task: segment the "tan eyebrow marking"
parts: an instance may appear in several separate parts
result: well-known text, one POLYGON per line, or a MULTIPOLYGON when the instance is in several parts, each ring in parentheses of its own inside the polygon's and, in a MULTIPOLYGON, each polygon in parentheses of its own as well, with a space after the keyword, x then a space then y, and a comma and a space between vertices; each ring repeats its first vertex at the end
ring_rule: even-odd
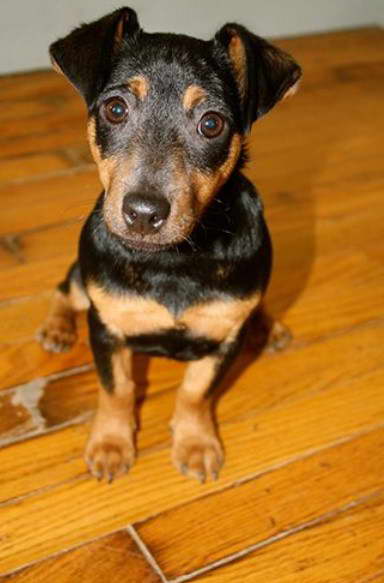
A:
POLYGON ((127 81, 127 85, 132 93, 138 98, 142 101, 145 99, 148 94, 149 90, 149 83, 147 79, 143 76, 139 75, 131 78, 127 81))
POLYGON ((201 87, 197 85, 190 85, 186 90, 183 96, 183 106, 185 110, 189 110, 197 105, 207 97, 205 90, 201 87))
POLYGON ((99 173, 100 179, 106 191, 109 190, 113 176, 116 170, 116 159, 112 158, 103 158, 101 150, 96 141, 96 125, 95 118, 91 117, 88 121, 87 129, 88 137, 88 141, 92 155, 97 165, 99 173))

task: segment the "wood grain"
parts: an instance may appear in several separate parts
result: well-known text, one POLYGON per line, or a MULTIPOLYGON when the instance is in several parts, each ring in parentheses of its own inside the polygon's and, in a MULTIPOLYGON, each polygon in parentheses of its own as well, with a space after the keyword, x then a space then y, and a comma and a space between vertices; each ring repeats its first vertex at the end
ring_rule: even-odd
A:
MULTIPOLYGON (((3 300, 7 298, 15 298, 16 294, 9 293, 8 289, 4 282, 8 277, 8 284, 12 283, 11 274, 14 267, 18 268, 22 267, 27 270, 31 270, 34 265, 37 270, 49 271, 44 265, 46 261, 65 256, 68 264, 75 259, 77 253, 78 239, 82 225, 81 221, 75 220, 41 229, 17 234, 8 238, 3 238, 2 254, 0 254, 0 269, 3 300)), ((31 273, 27 273, 29 277, 24 278, 25 291, 23 295, 30 295, 39 291, 31 287, 30 280, 31 273)), ((64 274, 60 273, 61 279, 64 274)))
POLYGON ((354 434, 368 431, 382 423, 384 400, 382 388, 383 374, 380 370, 348 383, 343 381, 330 389, 264 412, 255 417, 239 418, 221 425, 221 434, 226 447, 227 462, 219 481, 201 486, 179 475, 171 465, 168 448, 153 448, 143 454, 128 476, 111 485, 97 483, 86 475, 82 454, 87 431, 84 426, 73 427, 44 437, 6 448, 0 457, 3 473, 0 479, 0 489, 4 503, 0 533, 5 541, 0 549, 0 569, 8 570, 80 542, 142 520, 151 514, 163 512, 202 495, 216 492, 238 480, 254 477, 280 465, 341 441, 354 434), (16 502, 14 496, 26 495, 16 502), (360 398, 364 391, 364 408, 360 398))
POLYGON ((380 492, 369 500, 335 516, 325 517, 325 524, 314 525, 310 524, 297 534, 293 533, 280 541, 271 540, 269 545, 263 549, 254 553, 240 561, 235 561, 227 567, 211 571, 206 575, 193 579, 199 583, 232 583, 239 580, 249 583, 262 583, 266 581, 276 581, 283 583, 329 583, 359 583, 382 582, 384 578, 384 568, 383 545, 380 535, 384 528, 384 493, 380 492))
POLYGON ((48 579, 58 583, 71 583, 77 581, 84 583, 104 583, 108 581, 112 583, 119 583, 124 580, 134 583, 156 583, 161 581, 159 576, 153 571, 144 557, 126 532, 122 531, 64 553, 51 559, 41 562, 12 575, 0 577, 0 581, 17 583, 44 582, 48 579))
POLYGON ((344 508, 358 499, 364 499, 374 494, 383 487, 384 461, 377 460, 376 452, 384 447, 384 430, 380 429, 364 436, 296 462, 243 484, 231 487, 213 496, 207 496, 188 505, 184 505, 137 526, 138 533, 166 575, 170 579, 196 570, 255 545, 263 545, 266 541, 310 523, 318 517, 337 515, 344 508))
POLYGON ((0 386, 4 388, 27 382, 32 379, 44 376, 91 361, 90 353, 87 343, 87 333, 84 315, 79 321, 79 341, 73 349, 69 352, 53 356, 42 349, 35 338, 36 333, 47 313, 51 292, 42 295, 24 298, 17 302, 10 302, 0 305, 0 386))
POLYGON ((64 179, 63 175, 55 176, 35 181, 33 189, 30 182, 16 183, 11 183, 0 188, 0 198, 7 196, 13 203, 3 207, 0 219, 0 236, 21 231, 40 228, 74 219, 80 220, 88 214, 94 203, 98 194, 101 190, 94 167, 76 172, 68 172, 64 179))
MULTIPOLYGON (((279 355, 265 355, 257 360, 251 350, 244 351, 233 368, 227 385, 231 383, 231 390, 218 402, 218 414, 221 423, 239 417, 252 416, 290 401, 294 401, 315 393, 326 390, 342 380, 344 376, 363 377, 382 365, 382 344, 384 340, 384 321, 359 327, 346 334, 336 335, 328 339, 292 348, 279 355), (370 342, 374 333, 376 341, 370 342), (278 357, 280 367, 275 366, 278 357), (324 359, 328 360, 324 371, 324 359)), ((145 357, 137 356, 134 360, 134 374, 137 384, 137 396, 139 403, 139 421, 143 429, 138 436, 139 448, 156 447, 169 441, 168 421, 175 396, 175 389, 181 380, 186 365, 173 362, 171 368, 167 359, 153 358, 148 361, 145 357), (147 399, 141 404, 146 394, 147 399)), ((45 428, 50 430, 63 424, 76 422, 77 417, 92 413, 98 384, 95 372, 91 371, 83 374, 72 375, 49 382, 42 390, 38 406, 39 413, 45 421, 45 428)), ((6 392, 11 396, 16 393, 19 400, 27 402, 30 385, 6 392)), ((6 432, 0 435, 0 441, 7 438, 6 432)), ((32 429, 26 425, 26 431, 32 429)))
POLYGON ((18 437, 28 434, 35 426, 33 422, 32 417, 28 409, 15 399, 13 394, 0 394, 0 444, 3 437, 9 439, 16 436, 18 437))
POLYGON ((138 436, 139 458, 130 475, 111 486, 94 483, 86 473, 82 454, 94 405, 97 382, 94 371, 76 372, 76 366, 91 362, 84 317, 80 323, 80 342, 66 355, 45 354, 33 338, 46 312, 51 291, 76 254, 77 236, 83 220, 101 190, 95 167, 91 165, 85 138, 85 111, 80 99, 62 77, 48 71, 0 78, 0 161, 0 389, 0 440, 9 445, 0 450, 0 572, 5 574, 39 560, 35 565, 11 576, 16 580, 105 580, 117 577, 135 582, 158 580, 122 530, 133 522, 163 569, 171 577, 187 576, 202 581, 283 581, 365 583, 384 580, 381 534, 383 527, 382 439, 384 406, 382 349, 384 338, 382 301, 384 278, 384 249, 382 244, 383 174, 382 170, 384 33, 379 27, 278 41, 281 47, 295 55, 306 73, 299 93, 257 124, 248 143, 252 161, 246 171, 262 192, 275 249, 275 266, 268 298, 269 309, 290 327, 294 341, 281 353, 255 356, 258 332, 252 327, 249 343, 230 373, 217 406, 217 416, 226 451, 226 466, 218 482, 200 486, 178 475, 170 464, 168 422, 184 365, 160 359, 138 362, 140 429, 138 436), (231 562, 226 566, 210 568, 215 559, 231 562), (197 568, 208 568, 209 574, 194 575, 197 568), (233 553, 245 553, 235 561, 233 553))
MULTIPOLYGON (((308 278, 305 290, 300 292, 300 302, 295 303, 285 317, 285 322, 293 330, 296 342, 311 341, 333 334, 338 334, 347 328, 362 325, 373 320, 381 311, 381 293, 384 282, 384 268, 381 263, 373 259, 368 262, 365 253, 341 253, 335 254, 331 262, 326 257, 317 259, 308 278)), ((2 347, 0 354, 0 387, 7 387, 27 381, 39 371, 41 376, 62 370, 70 365, 81 364, 90 360, 89 352, 84 350, 84 346, 76 345, 72 351, 63 355, 48 355, 34 341, 35 334, 47 312, 51 293, 46 293, 21 300, 23 301, 0 304, 0 343, 2 347), (15 369, 14 362, 19 358, 19 365, 15 369)), ((273 277, 268 303, 272 312, 278 314, 285 309, 288 298, 292 301, 297 291, 295 277, 291 279, 282 292, 288 273, 281 270, 273 277)), ((55 270, 53 279, 57 281, 60 270, 62 273, 69 262, 59 257, 56 264, 62 268, 55 270)), ((22 293, 22 282, 16 278, 14 288, 19 284, 22 293)), ((83 326, 81 339, 86 339, 86 332, 83 326)), ((36 273, 36 280, 32 279, 39 286, 39 277, 36 273)), ((46 266, 53 262, 49 260, 46 266)))
POLYGON ((57 154, 43 154, 41 155, 36 155, 26 156, 22 158, 14 158, 3 160, 0 165, 0 183, 5 183, 13 181, 17 181, 33 177, 51 173, 66 169, 71 166, 70 160, 57 154))

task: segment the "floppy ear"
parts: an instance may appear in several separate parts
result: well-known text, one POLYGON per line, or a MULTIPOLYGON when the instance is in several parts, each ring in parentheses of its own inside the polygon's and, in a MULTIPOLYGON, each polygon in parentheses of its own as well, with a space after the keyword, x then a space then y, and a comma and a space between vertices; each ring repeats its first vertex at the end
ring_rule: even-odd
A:
POLYGON ((90 24, 85 24, 74 30, 67 36, 54 42, 50 47, 49 51, 53 66, 57 71, 63 73, 90 105, 95 95, 103 86, 107 79, 113 57, 125 39, 135 35, 140 29, 135 11, 129 8, 122 8, 90 24))
POLYGON ((301 75, 301 69, 291 56, 271 44, 264 39, 251 33, 244 27, 234 23, 224 25, 215 36, 215 46, 225 50, 228 59, 229 59, 242 104, 244 129, 249 132, 253 122, 266 113, 280 100, 290 93, 294 93, 296 86, 301 75))

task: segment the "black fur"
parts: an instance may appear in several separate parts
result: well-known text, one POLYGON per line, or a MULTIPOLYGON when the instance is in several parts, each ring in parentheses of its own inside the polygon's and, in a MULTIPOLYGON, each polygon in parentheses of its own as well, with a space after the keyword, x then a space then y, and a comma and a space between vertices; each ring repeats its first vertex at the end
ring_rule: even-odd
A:
POLYGON ((145 334, 126 337, 126 342, 134 351, 147 353, 153 356, 160 356, 172 358, 176 360, 185 361, 197 360, 218 350, 220 343, 205 337, 194 336, 183 330, 175 329, 171 329, 155 334, 145 334))
POLYGON ((121 21, 123 37, 136 35, 139 31, 136 13, 131 8, 122 8, 93 23, 83 25, 64 38, 58 40, 50 46, 50 55, 55 65, 59 67, 63 73, 85 98, 87 104, 91 104, 92 101, 102 88, 109 77, 112 63, 115 55, 115 36, 118 25, 121 21))
MULTIPOLYGON (((173 187, 172 176, 175 151, 182 159, 186 173, 197 170, 208 175, 221 168, 229 156, 233 138, 248 132, 253 121, 268 111, 299 78, 301 70, 292 58, 238 24, 228 24, 220 30, 212 41, 202 41, 181 35, 144 33, 140 28, 134 11, 125 7, 90 25, 84 25, 50 47, 51 58, 84 97, 96 126, 96 140, 103 158, 138 155, 140 161, 135 169, 128 192, 159 193, 172 203, 179 194, 173 187), (214 140, 203 139, 196 130, 197 122, 206 111, 216 111, 225 118, 225 130, 214 140), (241 95, 228 47, 234 34, 242 42, 246 58, 244 76, 246 80, 245 95, 241 95), (125 100, 130 109, 129 121, 118 126, 108 123, 102 105, 111 96, 125 100), (202 87, 207 95, 205 103, 186 113, 181 104, 182 95, 192 83, 202 87), (143 74, 151 80, 148 98, 139 103, 126 87, 127 79, 143 74)), ((86 289, 91 280, 110 293, 139 295, 156 301, 176 316, 195 304, 222 298, 235 301, 243 299, 258 291, 263 294, 269 281, 272 257, 271 244, 260 199, 252 184, 240 173, 246 156, 243 146, 231 176, 215 195, 201 216, 196 217, 194 226, 187 239, 153 250, 133 246, 128 237, 120 236, 107 225, 104 214, 105 192, 100 196, 82 231, 79 252, 79 264, 74 266, 60 289, 68 294, 71 277, 86 289)), ((218 358, 217 376, 224 372, 239 345, 239 337, 229 344, 216 342, 210 338, 193 337, 188 330, 170 329, 154 333, 128 336, 125 340, 133 349, 183 360, 193 360, 214 353, 218 358)), ((101 322, 95 307, 91 306, 89 317, 91 344, 102 383, 109 390, 113 389, 111 355, 119 343, 101 322)))
POLYGON ((91 346, 96 366, 100 380, 104 388, 109 391, 113 391, 114 387, 114 383, 111 359, 112 354, 120 344, 116 338, 111 334, 100 320, 96 310, 91 306, 88 312, 88 321, 91 346))
POLYGON ((102 196, 100 197, 81 234, 79 256, 83 280, 96 282, 111 293, 128 291, 152 298, 169 309, 175 316, 194 304, 219 297, 223 294, 240 300, 258 290, 264 292, 269 281, 272 257, 270 237, 263 217, 261 201, 251 183, 242 174, 235 175, 213 202, 187 241, 170 248, 153 253, 130 248, 123 240, 110 233, 103 220, 101 212, 102 196), (221 278, 218 274, 218 270, 226 270, 226 276, 221 278))
POLYGON ((246 84, 243 108, 244 131, 250 131, 253 122, 269 111, 283 96, 286 91, 298 81, 301 75, 301 69, 291 56, 271 44, 264 39, 251 33, 244 27, 235 23, 225 25, 217 34, 215 38, 218 45, 227 48, 234 34, 239 36, 243 44, 246 58, 248 73, 245 80, 246 84))
MULTIPOLYGON (((156 300, 176 316, 195 304, 222 296, 231 296, 235 299, 242 299, 259 290, 263 293, 269 281, 272 258, 270 238, 263 217, 260 199, 249 181, 240 174, 234 177, 211 206, 192 234, 190 241, 171 248, 153 253, 132 249, 120 239, 109 232, 104 223, 100 211, 102 196, 98 201, 81 233, 79 256, 83 281, 93 281, 109 292, 138 294, 156 300), (219 268, 227 273, 224 278, 216 275, 219 268), (234 187, 238 194, 233 197, 234 187)), ((219 354, 223 347, 208 338, 193 338, 187 331, 169 330, 157 334, 127 337, 126 342, 135 351, 182 360, 195 360, 215 351, 219 354)), ((102 372, 102 377, 107 377, 109 373, 102 372)), ((225 349, 226 361, 230 361, 225 349)), ((102 324, 98 319, 99 332, 102 324)), ((95 334, 91 326, 91 337, 95 334)))
POLYGON ((65 279, 57 286, 58 290, 59 290, 65 294, 68 294, 70 291, 70 286, 71 282, 75 282, 80 288, 83 288, 83 283, 81 274, 80 270, 80 266, 78 262, 74 262, 71 266, 66 275, 65 279))

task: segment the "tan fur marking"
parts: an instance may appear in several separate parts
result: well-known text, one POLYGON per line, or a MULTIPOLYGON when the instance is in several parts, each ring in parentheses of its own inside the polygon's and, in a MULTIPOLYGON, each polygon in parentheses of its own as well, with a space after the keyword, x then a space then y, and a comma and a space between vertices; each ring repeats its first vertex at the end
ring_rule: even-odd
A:
POLYGON ((96 135, 95 118, 90 118, 88 122, 88 139, 91 152, 98 167, 99 175, 106 194, 103 207, 103 211, 106 222, 110 230, 115 233, 124 235, 126 226, 125 225, 122 213, 122 207, 123 199, 126 194, 123 177, 127 177, 133 170, 137 162, 136 153, 129 156, 103 158, 100 150, 96 142, 96 135))
POLYGON ((45 350, 55 352, 60 352, 68 350, 74 343, 76 339, 76 327, 75 312, 77 308, 70 295, 65 294, 59 290, 55 290, 47 317, 41 328, 37 333, 37 337, 45 350))
POLYGON ((69 296, 71 304, 74 310, 79 311, 87 310, 90 306, 90 302, 88 297, 83 290, 73 279, 70 283, 70 289, 69 296))
POLYGON ((220 360, 217 356, 208 356, 198 361, 189 364, 183 381, 178 391, 172 423, 173 433, 172 459, 174 464, 183 474, 187 474, 203 482, 208 477, 216 480, 224 459, 222 448, 218 439, 212 417, 209 400, 205 398, 205 394, 215 377, 220 360))
POLYGON ((250 313, 259 303, 261 298, 260 293, 257 293, 244 300, 218 300, 205 303, 194 306, 185 311, 180 320, 195 336, 204 336, 211 338, 220 342, 228 339, 228 337, 237 332, 250 313))
POLYGON ((200 360, 189 364, 186 370, 182 385, 182 391, 188 393, 189 404, 195 401, 200 401, 204 394, 216 375, 216 368, 218 364, 218 356, 206 356, 200 360))
POLYGON ((253 309, 257 306, 260 300, 260 294, 257 293, 244 300, 218 300, 199 304, 187 309, 176 319, 166 308, 155 301, 137 296, 121 296, 109 294, 93 283, 88 287, 88 293, 99 312, 101 319, 111 332, 121 338, 127 335, 153 333, 172 328, 179 328, 188 330, 193 336, 204 336, 221 342, 237 331, 253 309))
POLYGON ((112 355, 112 371, 114 383, 114 389, 113 394, 119 397, 131 396, 134 388, 132 377, 132 352, 128 347, 123 347, 112 355))
POLYGON ((132 93, 139 99, 142 101, 147 97, 149 90, 149 82, 146 77, 142 76, 143 75, 138 75, 128 80, 127 85, 132 93))
POLYGON ((239 92, 242 99, 244 99, 246 94, 247 86, 247 79, 246 75, 247 73, 246 54, 245 50, 244 45, 240 37, 235 33, 229 44, 228 50, 231 62, 235 76, 238 86, 239 92))
POLYGON ((172 201, 171 212, 168 221, 170 234, 176 239, 180 239, 180 234, 184 236, 189 234, 195 222, 194 201, 190 178, 183 157, 183 152, 178 148, 174 148, 172 155, 173 162, 171 178, 172 184, 177 194, 172 201))
POLYGON ((122 347, 111 356, 113 382, 114 386, 112 392, 107 392, 104 388, 100 388, 99 397, 99 405, 98 414, 101 414, 108 423, 109 431, 113 432, 115 426, 120 424, 121 419, 128 421, 130 426, 134 428, 133 416, 134 398, 134 383, 132 379, 132 351, 126 347, 122 347))
POLYGON ((112 356, 112 366, 115 386, 112 394, 100 387, 98 397, 98 408, 92 426, 85 452, 85 458, 90 471, 98 479, 105 478, 108 482, 127 472, 134 461, 135 453, 133 436, 135 431, 134 410, 134 385, 131 378, 130 369, 131 352, 127 348, 123 348, 112 356))
MULTIPOLYGON (((124 384, 116 385, 119 390, 119 395, 115 390, 111 393, 107 392, 104 388, 100 387, 99 395, 98 415, 103 417, 103 421, 97 432, 113 433, 121 426, 121 420, 125 420, 132 429, 134 428, 133 418, 134 386, 131 380, 125 379, 124 384)), ((114 366, 114 371, 116 374, 116 368, 122 366, 115 361, 114 366)), ((118 372, 117 378, 120 377, 118 372)), ((120 381, 124 380, 121 377, 120 381)))
POLYGON ((199 212, 201 212, 220 188, 227 180, 234 168, 241 152, 242 142, 242 137, 238 134, 234 134, 230 146, 229 153, 227 159, 214 173, 209 173, 195 172, 192 179, 195 186, 199 212))
POLYGON ((54 352, 62 352, 68 350, 75 342, 77 337, 76 328, 76 312, 88 309, 90 304, 89 299, 82 288, 73 280, 70 281, 69 293, 64 293, 58 289, 54 293, 47 317, 41 328, 37 333, 37 338, 46 350, 54 352))
POLYGON ((292 97, 296 94, 299 88, 301 79, 300 81, 299 79, 297 82, 288 89, 284 95, 283 94, 282 100, 292 97))
POLYGON ((88 119, 87 130, 88 141, 91 152, 96 164, 98 164, 102 161, 101 154, 96 142, 96 124, 95 119, 96 118, 92 117, 88 119))
POLYGON ((66 319, 71 318, 73 313, 75 309, 71 301, 71 297, 64 293, 59 290, 56 290, 53 296, 48 317, 48 319, 55 317, 61 319, 66 319))
POLYGON ((116 173, 117 160, 113 158, 103 158, 99 147, 96 141, 96 127, 94 118, 90 118, 87 127, 88 142, 93 157, 97 165, 101 182, 105 190, 108 191, 112 183, 114 174, 116 173))
POLYGON ((131 364, 132 352, 126 347, 122 347, 112 355, 112 369, 114 388, 111 393, 100 387, 98 397, 98 407, 86 448, 85 455, 90 472, 99 479, 104 478, 110 481, 126 472, 133 463, 135 455, 133 436, 136 426, 134 418, 134 385, 131 373, 131 364))
POLYGON ((197 85, 190 85, 186 90, 183 96, 183 106, 185 110, 189 110, 195 107, 205 99, 206 99, 206 94, 205 90, 201 87, 197 85))
POLYGON ((118 296, 109 294, 94 284, 91 284, 87 290, 93 302, 99 311, 101 319, 111 332, 120 337, 127 335, 142 334, 155 332, 161 329, 171 328, 175 323, 174 319, 167 309, 153 300, 148 299, 137 296, 118 296))
POLYGON ((126 193, 123 178, 129 176, 134 170, 137 161, 135 153, 129 156, 118 158, 111 160, 111 165, 107 168, 110 173, 110 178, 109 187, 106 191, 106 195, 103 208, 104 217, 110 230, 118 234, 125 234, 126 227, 123 219, 122 210, 123 200, 126 193))

